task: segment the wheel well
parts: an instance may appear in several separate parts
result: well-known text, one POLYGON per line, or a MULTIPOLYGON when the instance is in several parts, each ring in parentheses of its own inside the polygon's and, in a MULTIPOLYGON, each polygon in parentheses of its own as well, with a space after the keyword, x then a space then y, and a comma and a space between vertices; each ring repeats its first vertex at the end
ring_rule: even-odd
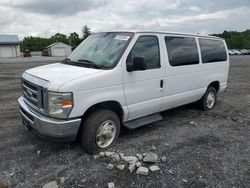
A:
POLYGON ((101 102, 94 105, 89 108, 88 109, 83 115, 82 118, 82 122, 77 134, 77 137, 76 137, 78 141, 79 141, 82 128, 83 128, 83 123, 88 116, 94 111, 101 108, 108 109, 114 111, 118 116, 121 122, 122 122, 123 118, 123 110, 120 104, 116 101, 104 101, 106 102, 101 102))
POLYGON ((85 119, 89 114, 98 109, 103 108, 111 110, 115 112, 118 116, 121 122, 123 119, 123 110, 120 104, 116 101, 106 101, 104 102, 98 103, 94 105, 89 108, 88 109, 84 114, 82 119, 85 119))
POLYGON ((219 81, 215 81, 209 84, 209 86, 211 86, 215 88, 217 92, 219 91, 220 87, 219 81))

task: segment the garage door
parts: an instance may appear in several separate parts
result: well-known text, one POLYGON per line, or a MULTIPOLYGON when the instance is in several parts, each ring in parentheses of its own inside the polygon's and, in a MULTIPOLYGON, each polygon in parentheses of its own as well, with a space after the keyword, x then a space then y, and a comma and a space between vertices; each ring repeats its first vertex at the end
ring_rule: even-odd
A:
POLYGON ((12 48, 14 47, 8 47, 2 46, 4 47, 0 47, 0 57, 16 57, 15 53, 14 55, 15 49, 12 48))
POLYGON ((56 48, 54 48, 54 56, 65 56, 65 48, 63 47, 59 47, 61 48, 58 47, 56 48))

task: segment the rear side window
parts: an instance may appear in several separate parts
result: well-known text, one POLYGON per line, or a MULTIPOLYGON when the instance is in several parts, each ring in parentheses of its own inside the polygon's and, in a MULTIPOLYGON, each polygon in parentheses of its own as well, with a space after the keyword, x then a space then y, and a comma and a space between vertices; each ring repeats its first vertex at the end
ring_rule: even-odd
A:
POLYGON ((210 63, 215 62, 226 61, 227 59, 227 53, 223 41, 217 40, 205 39, 201 39, 200 37, 199 42, 200 47, 201 51, 202 61, 204 63, 210 63))
POLYGON ((167 36, 166 38, 165 36, 165 41, 167 49, 170 65, 175 66, 181 66, 186 65, 199 64, 199 57, 198 50, 195 38, 191 37, 177 37, 167 36))
POLYGON ((155 36, 140 36, 136 42, 129 55, 127 59, 127 63, 130 63, 134 57, 139 57, 143 58, 144 61, 146 66, 146 69, 151 69, 160 68, 160 54, 159 49, 158 38, 155 36))

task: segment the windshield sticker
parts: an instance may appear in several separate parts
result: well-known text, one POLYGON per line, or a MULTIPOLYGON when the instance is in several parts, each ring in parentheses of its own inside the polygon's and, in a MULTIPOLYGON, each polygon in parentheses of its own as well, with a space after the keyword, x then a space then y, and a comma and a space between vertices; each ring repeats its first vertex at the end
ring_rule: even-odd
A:
POLYGON ((114 39, 117 40, 121 40, 126 41, 131 37, 129 36, 121 35, 117 35, 114 39))

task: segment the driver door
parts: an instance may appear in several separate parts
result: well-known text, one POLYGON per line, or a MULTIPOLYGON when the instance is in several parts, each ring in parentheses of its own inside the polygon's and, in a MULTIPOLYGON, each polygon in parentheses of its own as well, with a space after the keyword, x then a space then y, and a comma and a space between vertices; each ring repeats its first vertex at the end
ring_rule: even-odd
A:
POLYGON ((129 112, 128 119, 129 120, 133 119, 160 111, 162 107, 163 101, 163 85, 164 70, 162 65, 161 67, 161 60, 160 51, 159 40, 157 35, 139 35, 134 45, 128 55, 126 61, 126 66, 123 70, 124 76, 124 88, 126 103, 129 112), (143 70, 131 70, 127 68, 129 64, 133 63, 133 60, 139 60, 143 61, 143 70))

